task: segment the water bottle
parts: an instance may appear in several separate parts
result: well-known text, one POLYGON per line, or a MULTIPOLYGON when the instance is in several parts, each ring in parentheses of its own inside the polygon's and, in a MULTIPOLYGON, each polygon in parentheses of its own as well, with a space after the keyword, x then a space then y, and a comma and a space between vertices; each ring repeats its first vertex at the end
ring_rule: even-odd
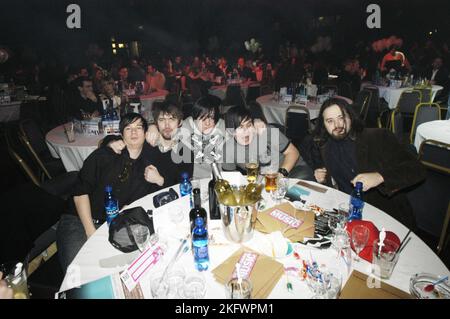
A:
POLYGON ((106 219, 108 226, 109 226, 112 220, 118 215, 119 211, 119 207, 117 199, 113 196, 112 191, 112 187, 108 184, 105 188, 105 205, 106 219))
POLYGON ((195 266, 198 271, 204 271, 208 269, 209 264, 208 241, 208 234, 207 230, 205 226, 204 219, 201 217, 197 217, 195 220, 195 226, 192 233, 192 246, 194 257, 195 266))
POLYGON ((353 191, 351 195, 349 209, 350 209, 349 214, 349 221, 352 220, 361 220, 362 218, 362 214, 364 205, 363 196, 362 197, 363 191, 362 192, 363 186, 362 182, 357 182, 353 191))
POLYGON ((190 206, 191 208, 195 206, 193 205, 192 190, 192 185, 189 179, 189 175, 187 172, 183 172, 181 176, 180 191, 181 196, 186 196, 186 195, 190 196, 190 200, 191 204, 190 206))

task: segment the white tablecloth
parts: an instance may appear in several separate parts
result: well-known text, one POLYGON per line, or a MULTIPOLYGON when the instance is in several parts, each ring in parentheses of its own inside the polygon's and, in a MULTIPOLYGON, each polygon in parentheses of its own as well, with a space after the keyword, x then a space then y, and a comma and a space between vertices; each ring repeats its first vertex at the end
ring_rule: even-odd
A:
MULTIPOLYGON (((290 104, 283 102, 280 98, 280 102, 273 99, 273 95, 265 95, 255 99, 261 106, 264 114, 268 123, 275 123, 285 125, 286 111, 290 104)), ((307 105, 310 115, 310 119, 313 120, 317 118, 319 114, 321 103, 317 102, 308 101, 307 105)), ((344 99, 351 104, 353 100, 343 97, 339 96, 335 96, 336 98, 340 98, 344 99)))
POLYGON ((450 144, 450 120, 440 120, 436 121, 427 122, 422 124, 417 127, 415 139, 414 144, 418 152, 422 142, 427 139, 430 139, 445 143, 450 144))
MULTIPOLYGON (((136 257, 136 253, 124 254, 114 248, 108 241, 108 229, 105 223, 96 232, 83 246, 69 268, 59 291, 61 291, 119 272, 136 257)), ((402 253, 391 277, 387 283, 409 293, 409 281, 412 275, 422 272, 426 272, 442 276, 450 272, 435 253, 420 239, 415 234, 411 234, 411 240, 402 253)), ((240 248, 239 244, 230 243, 225 240, 221 229, 221 222, 217 220, 212 220, 207 222, 209 231, 219 244, 209 246, 210 262, 209 270, 204 273, 207 289, 205 298, 221 299, 225 297, 224 287, 216 282, 210 270, 214 269, 240 248)), ((337 252, 332 248, 322 250, 305 246, 301 244, 294 244, 294 249, 305 259, 311 255, 320 264, 330 265, 341 270, 344 285, 353 268, 370 275, 371 266, 367 261, 353 262, 348 269, 342 258, 337 260, 337 252)), ((407 234, 408 229, 388 215, 374 207, 366 203, 363 213, 363 218, 372 221, 380 230, 382 226, 395 233, 402 239, 407 234)), ((284 274, 272 291, 268 298, 309 298, 313 296, 305 281, 291 275, 289 277, 293 287, 293 292, 288 292, 286 288, 286 278, 284 274)), ((312 191, 306 200, 328 209, 336 207, 342 202, 348 202, 350 196, 331 188, 324 194, 312 191)), ((169 249, 166 261, 172 257, 179 243, 179 239, 188 234, 189 224, 188 211, 186 211, 183 221, 177 225, 171 223, 168 217, 165 226, 170 225, 170 233, 173 238, 169 242, 169 249)), ((188 271, 193 271, 194 264, 192 252, 183 254, 176 264, 181 265, 188 271)), ((153 209, 152 199, 154 195, 150 194, 127 207, 141 206, 145 209, 153 209)), ((265 235, 255 231, 252 239, 242 245, 257 250, 258 243, 265 235)), ((299 264, 292 255, 276 259, 287 267, 299 264)), ((207 186, 208 180, 201 180, 201 193, 207 193, 207 186)), ((262 196, 267 199, 269 207, 272 203, 264 191, 262 196)), ((202 206, 208 211, 207 201, 203 201, 202 206)), ((171 213, 165 210, 161 216, 166 216, 171 213)), ((155 230, 160 227, 155 218, 155 230)), ((165 263, 163 262, 158 269, 164 269, 165 263)), ((290 185, 294 184, 296 180, 290 180, 290 185)), ((142 280, 150 280, 146 275, 142 280)), ((178 186, 172 187, 178 192, 178 186)), ((143 294, 151 295, 148 291, 143 294)))
MULTIPOLYGON (((394 109, 397 105, 401 95, 403 91, 408 90, 412 90, 413 88, 414 87, 396 88, 392 88, 384 86, 377 86, 379 91, 379 95, 381 99, 382 98, 387 102, 390 109, 394 109)), ((437 92, 443 89, 443 87, 438 85, 433 85, 432 88, 432 93, 431 102, 432 100, 433 102, 437 92)), ((365 85, 373 85, 369 83, 367 83, 362 85, 362 87, 365 85)))
MULTIPOLYGON (((218 86, 213 86, 208 90, 209 94, 213 95, 220 98, 222 100, 224 100, 226 95, 227 85, 222 85, 218 86)), ((244 82, 240 84, 243 93, 245 97, 247 95, 248 87, 252 85, 256 85, 255 86, 259 84, 258 82, 251 81, 247 82, 244 82)))
POLYGON ((65 134, 63 125, 61 125, 48 132, 46 136, 46 141, 51 153, 53 157, 61 159, 65 168, 68 172, 80 170, 83 165, 84 160, 95 150, 97 149, 99 141, 104 138, 104 134, 98 135, 84 135, 75 133, 75 142, 69 143, 65 134))
POLYGON ((20 109, 22 102, 20 101, 16 101, 14 102, 7 103, 3 104, 0 104, 0 123, 3 122, 8 122, 15 121, 19 120, 20 116, 20 109))

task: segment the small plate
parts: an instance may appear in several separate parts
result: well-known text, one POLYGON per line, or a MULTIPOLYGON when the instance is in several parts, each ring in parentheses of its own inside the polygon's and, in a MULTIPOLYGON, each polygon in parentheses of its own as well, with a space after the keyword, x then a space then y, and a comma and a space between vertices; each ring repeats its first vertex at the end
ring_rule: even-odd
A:
POLYGON ((421 273, 415 275, 411 277, 410 282, 410 293, 415 297, 419 299, 450 299, 450 287, 446 281, 435 286, 433 291, 428 292, 423 289, 427 286, 440 279, 441 278, 431 274, 425 273, 421 273))

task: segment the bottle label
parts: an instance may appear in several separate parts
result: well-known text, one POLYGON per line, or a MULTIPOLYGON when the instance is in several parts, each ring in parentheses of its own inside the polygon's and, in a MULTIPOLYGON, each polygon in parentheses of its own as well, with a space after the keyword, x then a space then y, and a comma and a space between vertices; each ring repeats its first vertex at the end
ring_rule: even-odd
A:
POLYGON ((106 214, 106 218, 108 225, 109 225, 114 218, 119 214, 119 210, 117 206, 118 205, 113 205, 105 207, 106 214))
POLYGON ((208 246, 206 245, 202 246, 194 246, 194 255, 196 260, 209 260, 208 250, 208 246))

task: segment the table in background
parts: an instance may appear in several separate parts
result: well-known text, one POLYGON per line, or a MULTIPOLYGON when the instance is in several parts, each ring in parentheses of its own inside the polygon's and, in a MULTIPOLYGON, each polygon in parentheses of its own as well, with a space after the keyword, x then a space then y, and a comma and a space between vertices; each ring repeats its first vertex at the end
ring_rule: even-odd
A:
MULTIPOLYGON (((228 85, 220 85, 218 86, 213 86, 208 90, 209 94, 213 95, 220 98, 221 100, 225 100, 226 92, 228 85)), ((231 85, 237 85, 239 84, 243 93, 245 98, 247 95, 248 87, 251 86, 258 86, 260 82, 251 81, 247 81, 245 82, 233 84, 228 84, 231 85)))
MULTIPOLYGON (((264 114, 268 123, 274 123, 279 124, 284 126, 286 118, 286 112, 290 104, 282 101, 283 100, 275 100, 272 94, 268 95, 265 95, 258 98, 256 100, 261 106, 264 114)), ((322 104, 317 101, 308 100, 306 107, 309 111, 311 121, 318 118, 319 114, 320 108, 322 104)), ((346 100, 350 104, 354 102, 347 98, 340 96, 333 96, 336 98, 340 98, 346 100)))
POLYGON ((436 121, 432 121, 421 124, 417 127, 416 132, 414 144, 418 152, 422 141, 430 139, 445 143, 450 144, 450 120, 438 120, 436 121))
POLYGON ((166 90, 159 90, 146 95, 142 95, 139 97, 141 104, 141 113, 146 119, 151 121, 153 119, 152 112, 152 106, 155 101, 161 101, 165 99, 169 92, 166 90))
MULTIPOLYGON (((137 256, 136 252, 125 254, 114 248, 108 241, 108 227, 105 223, 93 234, 81 249, 70 266, 59 291, 64 291, 73 287, 93 281, 120 271, 137 256), (107 268, 104 263, 109 263, 107 268)), ((449 275, 449 271, 436 254, 420 239, 412 232, 411 240, 402 252, 391 277, 385 282, 409 293, 410 277, 417 273, 426 272, 442 276, 449 275)), ((208 220, 208 228, 211 235, 215 238, 216 242, 209 245, 210 263, 209 270, 204 273, 207 291, 204 298, 222 299, 226 297, 224 287, 215 280, 211 271, 222 263, 242 246, 224 239, 220 220, 208 220)), ((320 264, 324 263, 340 269, 342 273, 344 285, 353 268, 368 275, 371 270, 371 264, 364 260, 352 263, 349 268, 342 259, 337 259, 337 251, 331 248, 321 250, 300 244, 293 245, 302 258, 308 258, 312 256, 320 264)), ((364 219, 372 221, 378 229, 384 228, 397 234, 400 239, 404 238, 408 231, 406 227, 382 211, 366 203, 363 214, 364 219)), ((289 277, 293 287, 293 293, 286 290, 287 277, 283 275, 270 294, 268 298, 281 298, 285 299, 302 298, 309 298, 313 296, 305 281, 291 275, 289 277)), ((312 191, 308 197, 304 197, 308 202, 313 203, 327 209, 337 208, 340 203, 349 201, 349 195, 328 187, 327 193, 320 193, 312 191)), ((170 241, 166 261, 172 257, 180 242, 179 239, 189 232, 189 221, 187 211, 181 224, 175 225, 169 221, 171 226, 170 233, 173 237, 170 241)), ((145 210, 154 209, 152 199, 155 194, 150 194, 130 204, 127 208, 142 206, 145 210)), ((195 271, 192 252, 181 255, 177 264, 182 265, 188 270, 195 271)), ((242 245, 254 249, 265 235, 255 230, 253 238, 242 245)), ((278 261, 289 267, 298 262, 292 255, 282 258, 277 258, 278 261)), ((204 179, 200 181, 201 193, 207 194, 207 188, 208 180, 204 179)), ((273 206, 273 202, 269 198, 268 194, 263 191, 263 196, 267 201, 268 207, 273 206)), ((204 195, 202 205, 208 212, 208 202, 204 195)), ((171 187, 178 192, 179 187, 176 185, 171 187)), ((164 262, 159 268, 155 268, 154 272, 164 267, 164 262)), ((291 186, 298 180, 290 180, 291 186)), ((166 210, 163 215, 171 213, 166 210)), ((155 230, 160 226, 155 224, 155 230)), ((142 280, 148 280, 145 276, 142 280)))
MULTIPOLYGON (((370 83, 363 83, 361 86, 362 90, 366 86, 376 86, 379 91, 379 97, 384 99, 387 102, 390 109, 395 109, 397 105, 401 95, 403 91, 409 90, 413 90, 415 87, 392 88, 393 87, 374 85, 370 83)), ((431 102, 433 102, 437 92, 443 89, 443 87, 438 85, 432 85, 432 91, 431 102)))
POLYGON ((27 96, 22 100, 18 101, 14 101, 7 103, 1 103, 0 106, 0 123, 4 123, 9 122, 20 120, 21 108, 24 103, 38 101, 46 101, 46 97, 34 96, 27 96))
POLYGON ((88 135, 75 133, 75 142, 69 143, 66 135, 64 131, 64 126, 60 125, 50 131, 46 135, 46 141, 52 156, 56 158, 61 158, 66 171, 79 171, 83 165, 84 160, 95 150, 96 150, 101 139, 103 139, 105 135, 102 134, 98 135, 88 135))

